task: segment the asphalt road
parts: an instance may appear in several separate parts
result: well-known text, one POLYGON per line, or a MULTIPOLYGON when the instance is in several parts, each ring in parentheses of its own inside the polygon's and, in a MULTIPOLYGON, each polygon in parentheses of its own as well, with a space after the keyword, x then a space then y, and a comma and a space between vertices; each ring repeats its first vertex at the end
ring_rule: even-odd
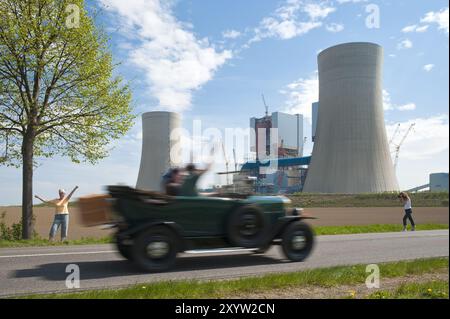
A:
POLYGON ((100 288, 113 288, 137 283, 183 279, 218 279, 257 275, 268 273, 296 271, 304 269, 342 265, 365 264, 449 255, 449 231, 445 230, 398 233, 366 234, 323 236, 317 237, 317 243, 312 255, 307 261, 300 263, 285 262, 278 247, 274 247, 264 255, 253 255, 247 252, 237 252, 225 255, 211 254, 183 254, 178 260, 176 267, 169 272, 154 274, 145 274, 140 272, 129 262, 119 256, 112 245, 100 245, 4 249, 0 249, 0 297, 32 293, 69 292, 65 285, 67 275, 66 266, 70 264, 76 264, 80 267, 81 289, 100 288))

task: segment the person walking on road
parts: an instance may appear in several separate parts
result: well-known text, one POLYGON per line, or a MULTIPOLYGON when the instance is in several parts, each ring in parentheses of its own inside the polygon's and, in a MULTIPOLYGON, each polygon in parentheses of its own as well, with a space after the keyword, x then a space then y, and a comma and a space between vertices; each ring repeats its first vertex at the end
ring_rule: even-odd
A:
POLYGON ((45 203, 49 204, 55 207, 55 214, 53 223, 50 230, 49 236, 49 240, 53 241, 59 227, 61 227, 61 241, 67 240, 68 232, 69 218, 69 214, 68 205, 70 199, 74 193, 78 188, 77 185, 66 197, 66 193, 63 189, 59 189, 59 198, 52 200, 48 201, 43 199, 37 195, 35 197, 41 201, 45 203))
POLYGON ((399 196, 401 202, 403 203, 404 207, 405 214, 403 218, 403 231, 407 231, 407 220, 409 220, 411 224, 411 231, 415 231, 415 223, 412 217, 412 206, 411 199, 407 193, 405 192, 401 192, 399 196))

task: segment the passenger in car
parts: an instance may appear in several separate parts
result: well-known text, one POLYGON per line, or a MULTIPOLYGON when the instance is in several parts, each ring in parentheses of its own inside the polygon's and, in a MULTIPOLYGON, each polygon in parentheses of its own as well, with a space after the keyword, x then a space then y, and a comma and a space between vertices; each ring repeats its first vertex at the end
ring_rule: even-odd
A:
POLYGON ((171 170, 170 175, 166 182, 165 189, 166 194, 170 196, 180 196, 181 191, 182 179, 181 172, 179 168, 175 168, 171 170))

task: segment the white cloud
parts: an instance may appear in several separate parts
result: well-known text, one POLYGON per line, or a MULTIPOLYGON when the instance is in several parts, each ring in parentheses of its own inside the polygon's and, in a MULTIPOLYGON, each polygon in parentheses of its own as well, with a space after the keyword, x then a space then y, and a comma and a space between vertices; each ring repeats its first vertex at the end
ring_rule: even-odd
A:
POLYGON ((259 41, 265 38, 277 38, 285 40, 293 38, 307 33, 310 31, 323 25, 322 21, 331 13, 337 10, 324 1, 318 2, 313 2, 306 0, 288 0, 276 10, 275 13, 268 17, 262 19, 258 27, 254 29, 255 36, 248 42, 251 43, 259 41))
MULTIPOLYGON (((400 128, 399 132, 394 139, 391 145, 391 153, 394 160, 395 154, 395 147, 405 135, 407 130, 411 124, 415 123, 415 127, 408 136, 400 149, 398 166, 397 167, 397 176, 402 189, 407 189, 428 183, 430 173, 449 171, 449 132, 448 115, 438 115, 426 118, 418 118, 406 121, 400 123, 400 128)), ((392 137, 397 127, 398 123, 387 123, 386 128, 389 137, 392 137)))
POLYGON ((397 110, 402 111, 411 111, 416 109, 416 104, 414 103, 406 103, 408 104, 401 105, 396 107, 397 110))
POLYGON ((426 72, 430 72, 435 66, 434 64, 427 64, 423 66, 423 68, 426 72))
POLYGON ((369 0, 338 0, 336 1, 340 4, 351 3, 359 3, 366 2, 369 0))
POLYGON ((314 20, 326 18, 329 14, 337 10, 336 9, 336 8, 328 6, 323 3, 307 3, 303 10, 310 16, 310 18, 314 20))
POLYGON ((415 32, 414 31, 416 30, 417 26, 418 25, 412 25, 404 27, 401 31, 405 33, 415 32))
POLYGON ((448 8, 444 8, 437 12, 433 12, 433 11, 426 13, 426 14, 420 21, 421 23, 432 24, 437 24, 439 30, 444 30, 448 35, 449 31, 449 8, 447 7, 448 8))
POLYGON ((311 107, 312 103, 317 102, 319 98, 319 87, 317 71, 316 71, 307 78, 301 78, 287 85, 285 89, 280 92, 286 96, 286 112, 294 114, 301 113, 311 124, 312 114, 311 107))
POLYGON ((389 54, 389 57, 394 58, 397 56, 394 54, 389 54))
POLYGON ((426 31, 429 27, 428 25, 424 25, 424 26, 417 27, 415 31, 421 33, 426 31))
POLYGON ((382 93, 383 101, 383 108, 385 111, 389 110, 393 110, 394 108, 393 104, 392 104, 390 95, 388 91, 384 89, 383 89, 382 93))
POLYGON ((242 35, 241 32, 240 32, 236 30, 227 30, 222 33, 223 37, 229 39, 235 39, 241 36, 242 35))
POLYGON ((449 11, 448 7, 444 8, 437 12, 433 12, 433 11, 426 13, 424 17, 420 19, 420 24, 416 24, 407 26, 402 29, 402 33, 407 33, 416 32, 421 33, 427 31, 431 24, 436 24, 439 30, 444 30, 448 35, 449 31, 449 11))
POLYGON ((320 22, 297 22, 292 20, 280 21, 276 19, 272 18, 266 18, 262 21, 261 25, 263 32, 257 32, 257 37, 253 39, 260 39, 268 37, 277 37, 284 40, 293 38, 300 35, 307 33, 311 30, 318 27, 322 25, 320 22))
POLYGON ((327 31, 335 33, 339 32, 343 30, 344 30, 344 26, 342 24, 332 23, 327 25, 326 26, 327 31))
POLYGON ((398 50, 405 49, 409 49, 413 47, 413 44, 411 40, 407 39, 404 40, 398 43, 397 48, 398 50))
POLYGON ((416 108, 416 104, 411 102, 403 105, 398 105, 392 102, 390 94, 386 89, 383 89, 382 93, 383 97, 383 109, 386 111, 396 110, 401 111, 408 111, 415 110, 416 108))
POLYGON ((159 100, 160 107, 175 111, 183 111, 191 106, 193 92, 212 79, 215 73, 226 61, 232 57, 232 52, 227 50, 219 52, 211 45, 207 39, 197 39, 186 24, 179 22, 173 15, 171 9, 172 2, 162 2, 158 0, 100 0, 106 9, 116 15, 122 28, 122 32, 128 37, 134 40, 134 48, 129 51, 129 61, 145 73, 150 93, 159 100))
POLYGON ((426 31, 429 27, 429 25, 417 26, 419 25, 411 25, 404 27, 401 31, 404 33, 408 33, 415 32, 422 33, 426 31))
MULTIPOLYGON (((403 137, 411 124, 415 123, 414 129, 407 138, 402 146, 400 155, 401 159, 407 159, 411 160, 422 159, 430 159, 437 154, 449 149, 449 128, 448 115, 439 115, 434 117, 424 118, 417 118, 400 123, 400 129, 393 142, 392 149, 403 137)), ((388 136, 392 136, 397 127, 398 123, 391 123, 386 126, 388 136)))

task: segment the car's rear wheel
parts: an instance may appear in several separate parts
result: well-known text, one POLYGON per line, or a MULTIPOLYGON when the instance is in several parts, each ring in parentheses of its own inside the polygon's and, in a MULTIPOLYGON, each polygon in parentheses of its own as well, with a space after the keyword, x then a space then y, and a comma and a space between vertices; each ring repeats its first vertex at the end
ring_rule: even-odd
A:
POLYGON ((311 227, 305 223, 299 221, 291 223, 287 226, 282 235, 282 244, 281 246, 284 254, 289 260, 297 262, 305 260, 308 257, 312 250, 314 245, 314 235, 313 231, 311 227))
POLYGON ((228 237, 231 244, 239 247, 250 248, 254 248, 260 246, 265 237, 265 222, 263 212, 258 207, 252 206, 244 206, 231 213, 227 226, 228 237))
POLYGON ((177 238, 174 232, 164 226, 155 226, 139 234, 135 240, 132 250, 132 256, 133 260, 139 267, 145 271, 152 272, 164 271, 170 268, 174 265, 178 251, 177 246, 177 238))

